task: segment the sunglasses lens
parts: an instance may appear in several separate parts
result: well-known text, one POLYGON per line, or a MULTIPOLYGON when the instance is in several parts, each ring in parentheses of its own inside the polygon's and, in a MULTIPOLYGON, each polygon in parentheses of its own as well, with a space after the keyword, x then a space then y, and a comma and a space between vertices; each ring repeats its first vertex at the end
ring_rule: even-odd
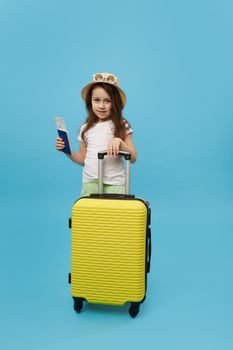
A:
POLYGON ((98 81, 102 81, 103 80, 103 76, 100 74, 96 74, 95 76, 95 80, 98 81))
POLYGON ((110 74, 107 78, 107 82, 113 83, 115 81, 115 77, 111 75, 110 74))

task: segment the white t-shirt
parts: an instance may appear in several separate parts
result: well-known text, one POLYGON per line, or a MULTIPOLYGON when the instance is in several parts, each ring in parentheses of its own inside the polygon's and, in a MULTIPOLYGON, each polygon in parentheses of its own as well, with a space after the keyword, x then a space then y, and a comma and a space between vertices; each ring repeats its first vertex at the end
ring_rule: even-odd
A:
MULTIPOLYGON (((114 123, 110 120, 105 121, 97 123, 92 127, 85 133, 85 139, 87 150, 83 172, 83 182, 91 182, 94 180, 98 179, 98 152, 106 150, 108 145, 114 137, 114 123)), ((119 156, 115 156, 111 157, 105 156, 104 160, 103 169, 103 183, 113 185, 124 185, 125 179, 123 164, 123 160, 119 156)), ((86 124, 81 126, 78 138, 80 142, 82 141, 81 136, 83 130, 86 124)), ((126 129, 126 134, 130 134, 134 131, 130 128, 126 129)))

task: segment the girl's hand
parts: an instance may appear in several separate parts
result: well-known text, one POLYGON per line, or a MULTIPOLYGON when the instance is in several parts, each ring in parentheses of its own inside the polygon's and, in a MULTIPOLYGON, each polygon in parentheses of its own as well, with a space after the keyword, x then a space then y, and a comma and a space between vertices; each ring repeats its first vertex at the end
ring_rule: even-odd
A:
POLYGON ((114 138, 110 143, 107 148, 107 152, 108 156, 114 156, 118 155, 122 141, 120 138, 114 138))
POLYGON ((65 148, 65 144, 63 140, 59 137, 57 137, 56 142, 56 150, 61 151, 65 148))

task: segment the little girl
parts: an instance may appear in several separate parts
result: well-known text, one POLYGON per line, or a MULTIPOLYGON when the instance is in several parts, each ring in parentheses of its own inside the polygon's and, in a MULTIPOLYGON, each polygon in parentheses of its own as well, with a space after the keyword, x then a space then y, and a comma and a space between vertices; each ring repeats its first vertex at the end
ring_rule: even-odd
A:
MULTIPOLYGON (((122 115, 122 111, 126 102, 126 96, 121 88, 118 80, 113 74, 105 73, 98 73, 93 75, 93 80, 82 89, 81 95, 86 104, 88 115, 85 123, 81 127, 78 137, 80 144, 78 152, 72 151, 72 154, 68 156, 71 160, 81 165, 84 165, 82 181, 82 189, 81 196, 88 196, 92 193, 98 193, 98 161, 97 152, 107 150, 108 156, 105 157, 103 167, 103 193, 124 193, 124 183, 125 179, 124 175, 123 160, 118 155, 119 151, 126 151, 131 153, 131 162, 136 162, 136 150, 132 140, 132 129, 122 115)), ((63 140, 57 136, 56 147, 57 151, 62 151, 65 146, 63 140)))

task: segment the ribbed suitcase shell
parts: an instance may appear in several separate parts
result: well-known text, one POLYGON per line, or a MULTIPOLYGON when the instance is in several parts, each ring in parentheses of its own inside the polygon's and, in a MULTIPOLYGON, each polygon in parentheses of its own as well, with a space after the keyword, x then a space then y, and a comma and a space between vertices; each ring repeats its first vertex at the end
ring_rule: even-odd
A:
POLYGON ((100 199, 85 197, 78 200, 74 205, 72 209, 72 258, 71 265, 72 296, 82 298, 91 303, 119 305, 123 305, 127 302, 141 302, 145 296, 146 290, 146 236, 148 209, 145 203, 139 199, 100 199))

